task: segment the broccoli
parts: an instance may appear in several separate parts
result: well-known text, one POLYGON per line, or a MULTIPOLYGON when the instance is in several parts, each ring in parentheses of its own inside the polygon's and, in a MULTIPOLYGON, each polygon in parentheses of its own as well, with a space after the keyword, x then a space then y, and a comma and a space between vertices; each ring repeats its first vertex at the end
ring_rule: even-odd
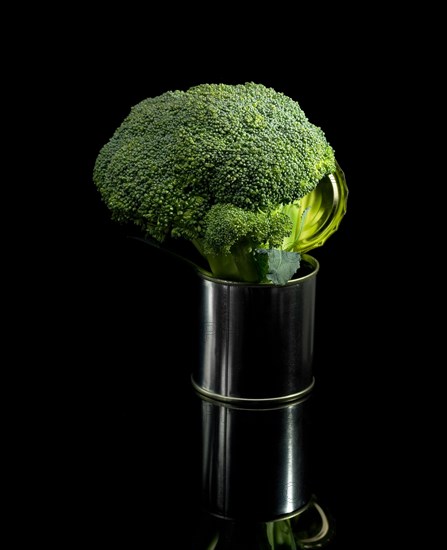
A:
POLYGON ((170 91, 138 103, 99 152, 93 171, 93 180, 115 221, 135 224, 149 238, 161 244, 173 239, 182 239, 190 242, 206 260, 213 276, 233 281, 286 283, 299 267, 300 255, 299 236, 306 222, 307 208, 302 207, 301 200, 313 192, 321 181, 338 170, 334 152, 321 129, 309 122, 298 103, 285 95, 263 85, 250 82, 243 84, 201 84, 184 91, 170 91))

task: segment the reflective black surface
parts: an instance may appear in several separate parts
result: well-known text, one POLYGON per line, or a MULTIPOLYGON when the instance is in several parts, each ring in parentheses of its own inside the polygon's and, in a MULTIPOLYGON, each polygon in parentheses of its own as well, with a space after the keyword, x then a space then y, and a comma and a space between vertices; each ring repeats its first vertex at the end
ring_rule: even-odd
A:
MULTIPOLYGON (((65 389, 72 388, 74 401, 70 405, 71 425, 65 420, 52 440, 59 448, 51 463, 51 467, 64 456, 70 459, 59 476, 58 489, 63 497, 55 498, 54 503, 69 501, 71 506, 59 508, 58 528, 64 531, 64 541, 75 541, 82 545, 87 540, 96 544, 120 542, 124 547, 147 541, 149 547, 155 547, 162 533, 164 547, 173 548, 180 542, 185 549, 197 550, 190 542, 197 530, 201 530, 202 488, 202 404, 191 384, 191 373, 197 366, 199 354, 197 339, 199 329, 200 277, 186 269, 179 269, 177 262, 155 251, 156 260, 163 261, 163 285, 150 277, 155 257, 146 245, 130 240, 116 240, 108 253, 98 254, 102 267, 97 279, 105 282, 105 291, 97 291, 85 306, 87 312, 78 332, 89 345, 69 348, 76 359, 76 367, 64 367, 64 374, 70 377, 70 385, 60 389, 61 399, 66 397, 65 389), (67 440, 66 448, 60 446, 61 436, 67 440), (110 295, 120 297, 111 305, 110 295)), ((335 345, 340 331, 332 326, 328 331, 327 306, 336 296, 330 271, 321 269, 318 274, 319 285, 316 304, 315 386, 306 404, 309 420, 307 466, 310 486, 325 508, 337 516, 337 499, 344 477, 339 474, 339 463, 342 453, 340 442, 339 376, 343 375, 345 351, 335 345)), ((58 415, 58 407, 52 410, 52 415, 58 415)), ((256 456, 253 469, 261 459, 256 456)), ((355 462, 348 462, 355 470, 355 462)))
POLYGON ((210 512, 229 519, 268 521, 293 513, 306 505, 311 495, 307 464, 308 458, 308 407, 306 398, 297 402, 272 409, 247 409, 202 398, 202 488, 203 506, 210 512))

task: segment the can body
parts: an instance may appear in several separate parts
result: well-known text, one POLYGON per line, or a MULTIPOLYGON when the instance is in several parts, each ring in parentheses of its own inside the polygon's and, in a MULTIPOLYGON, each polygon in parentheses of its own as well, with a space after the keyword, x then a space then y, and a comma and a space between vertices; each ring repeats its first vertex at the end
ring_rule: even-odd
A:
POLYGON ((258 521, 271 521, 294 513, 306 505, 311 496, 307 473, 308 415, 308 400, 313 384, 312 368, 316 279, 318 262, 306 255, 304 274, 283 286, 236 283, 203 277, 201 281, 200 340, 200 358, 191 378, 201 400, 202 424, 202 494, 205 508, 213 514, 230 519, 248 518, 258 521))

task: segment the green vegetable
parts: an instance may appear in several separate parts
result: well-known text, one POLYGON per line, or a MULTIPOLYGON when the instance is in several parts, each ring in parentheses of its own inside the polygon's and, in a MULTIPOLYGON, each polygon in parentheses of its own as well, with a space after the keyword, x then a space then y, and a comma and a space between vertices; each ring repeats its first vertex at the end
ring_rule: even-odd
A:
POLYGON ((306 210, 299 201, 314 190, 322 179, 336 171, 334 152, 320 129, 309 122, 298 103, 285 95, 261 84, 247 83, 238 85, 202 84, 183 91, 170 91, 135 105, 110 140, 100 151, 95 163, 93 179, 114 220, 138 225, 146 236, 160 243, 167 243, 174 238, 191 242, 207 261, 212 274, 216 277, 235 281, 286 283, 300 266, 299 237, 305 222, 306 210))

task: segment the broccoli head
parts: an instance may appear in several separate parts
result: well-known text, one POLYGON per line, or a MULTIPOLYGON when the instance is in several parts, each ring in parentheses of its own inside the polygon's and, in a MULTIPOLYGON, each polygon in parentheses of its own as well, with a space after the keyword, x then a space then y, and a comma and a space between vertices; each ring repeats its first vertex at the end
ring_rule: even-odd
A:
POLYGON ((114 220, 138 225, 145 235, 161 243, 173 238, 180 238, 191 242, 207 260, 213 275, 222 278, 244 281, 274 280, 259 271, 256 260, 256 249, 279 250, 298 256, 297 240, 290 237, 302 226, 304 220, 300 200, 314 190, 322 179, 335 172, 337 167, 333 151, 320 128, 310 123, 297 102, 283 94, 258 83, 235 84, 202 84, 183 91, 169 91, 159 96, 143 100, 134 107, 99 153, 94 168, 93 179, 114 220))

